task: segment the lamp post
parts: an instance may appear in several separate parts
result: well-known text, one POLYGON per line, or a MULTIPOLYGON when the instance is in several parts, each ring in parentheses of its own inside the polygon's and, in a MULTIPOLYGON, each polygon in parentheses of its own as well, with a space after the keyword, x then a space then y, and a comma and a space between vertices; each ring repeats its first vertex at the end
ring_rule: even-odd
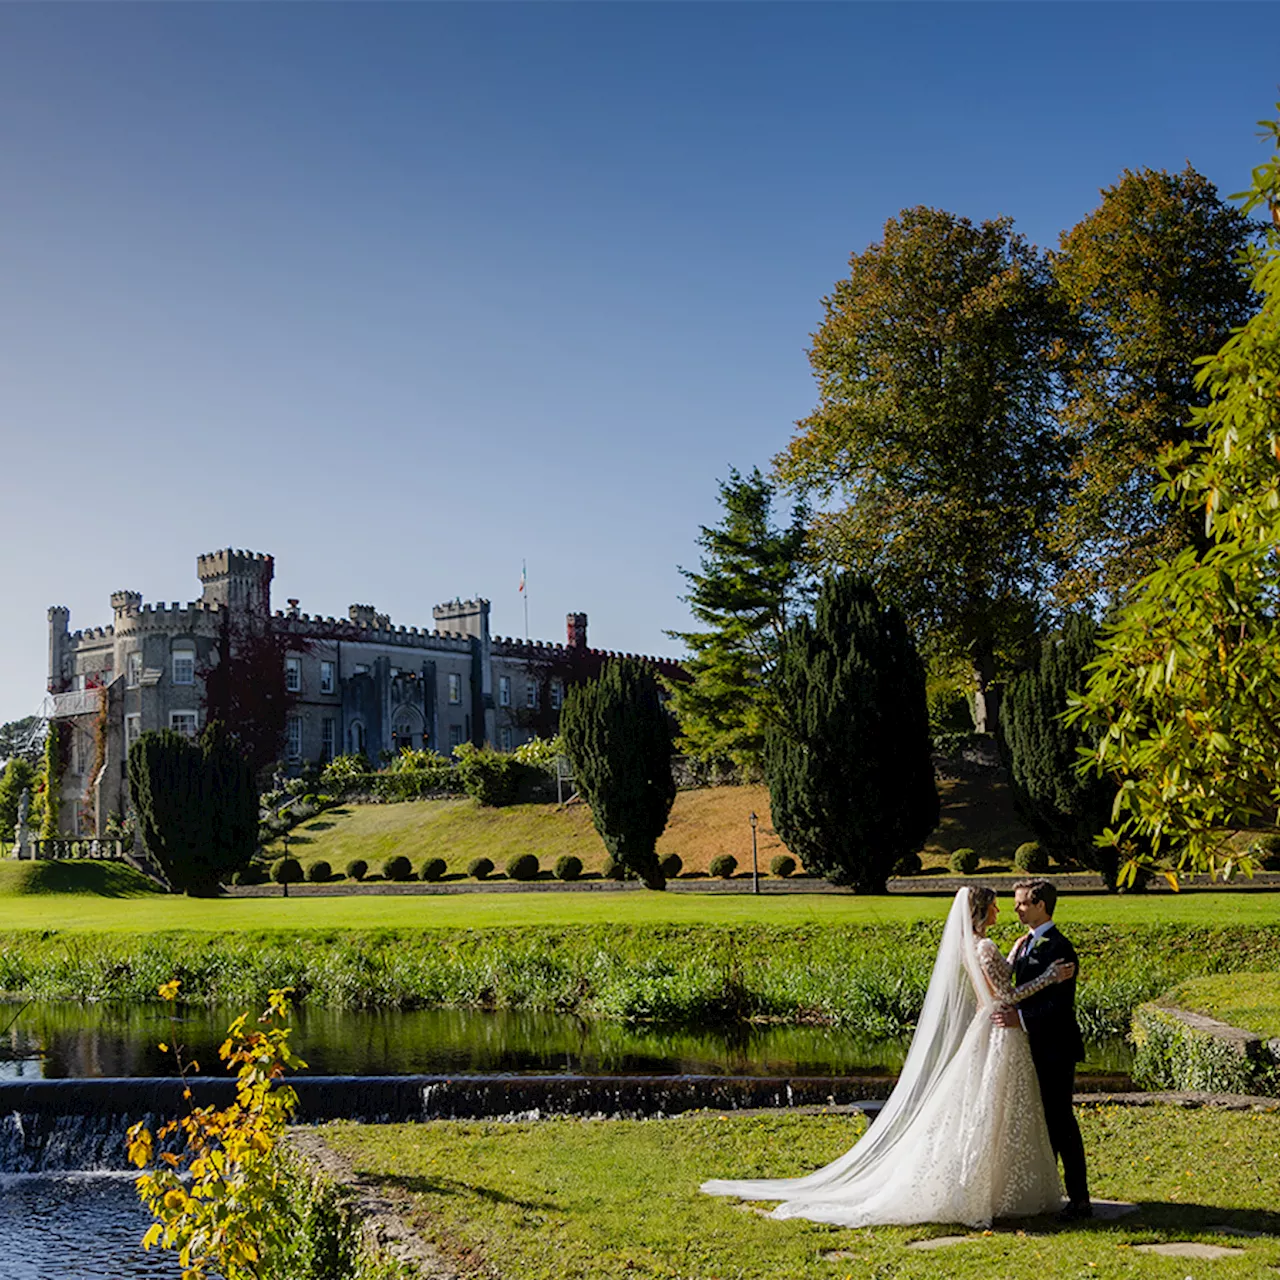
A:
POLYGON ((749 816, 752 835, 753 885, 753 894, 758 895, 760 891, 759 884, 759 875, 757 845, 757 830, 758 818, 756 813, 752 811, 749 816))

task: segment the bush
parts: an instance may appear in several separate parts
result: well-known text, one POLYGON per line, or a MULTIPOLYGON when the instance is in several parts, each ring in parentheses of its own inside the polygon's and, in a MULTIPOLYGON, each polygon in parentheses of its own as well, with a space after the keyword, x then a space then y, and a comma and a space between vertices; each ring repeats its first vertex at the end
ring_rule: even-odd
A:
POLYGON ((383 866, 383 880, 401 882, 409 880, 412 874, 412 867, 409 859, 402 855, 385 859, 383 866))
POLYGON ((453 749, 457 760, 456 771, 466 793, 484 807, 501 807, 514 804, 521 779, 528 769, 510 754, 501 752, 489 747, 477 747, 473 744, 465 743, 453 749))
POLYGON ((772 858, 770 864, 770 871, 773 875, 784 878, 791 876, 797 869, 797 862, 791 855, 779 854, 772 858))
POLYGON ((368 863, 363 859, 356 859, 350 860, 346 866, 346 873, 348 877, 355 881, 362 881, 367 873, 368 869, 368 863))
POLYGON ((582 875, 583 865, 580 859, 573 855, 562 855, 557 861, 554 868, 555 877, 562 881, 575 881, 582 875))
POLYGON ((305 875, 300 863, 295 857, 286 857, 278 860, 273 866, 271 872, 271 877, 274 882, 282 885, 301 883, 305 875))
POLYGON ((520 881, 531 881, 537 878, 540 869, 538 859, 535 855, 527 853, 513 857, 507 862, 506 871, 509 879, 520 881))
POLYGON ((917 875, 923 870, 923 863, 918 851, 905 854, 899 858, 894 867, 894 876, 908 876, 917 875))
POLYGON ((437 857, 424 861, 420 870, 420 879, 425 882, 437 882, 441 880, 447 871, 446 861, 437 857))
POLYGON ((636 875, 621 861, 614 858, 610 855, 606 855, 602 867, 602 878, 622 881, 634 879, 636 875))
POLYGON ((675 879, 680 875, 683 868, 683 863, 679 854, 671 853, 661 857, 659 867, 666 879, 675 879))
POLYGON ((1266 871, 1280 871, 1280 835, 1271 834, 1263 836, 1256 840, 1250 848, 1250 852, 1261 868, 1266 871))
POLYGON ((972 875, 977 871, 980 859, 977 851, 971 848, 958 848, 952 854, 950 860, 950 868, 954 873, 964 875, 972 875))
POLYGON ((332 867, 326 860, 318 860, 310 865, 307 874, 308 880, 313 883, 327 883, 332 877, 332 867))
POLYGON ((726 879, 732 878, 737 868, 737 859, 731 854, 721 854, 713 858, 710 863, 709 870, 710 876, 726 879))
POLYGON ((1042 874, 1049 870, 1049 858, 1039 842, 1029 841, 1018 846, 1014 856, 1014 865, 1016 870, 1031 874, 1042 874))
POLYGON ((485 880, 494 870, 494 863, 488 857, 478 857, 470 862, 468 866, 468 874, 479 880, 485 880))

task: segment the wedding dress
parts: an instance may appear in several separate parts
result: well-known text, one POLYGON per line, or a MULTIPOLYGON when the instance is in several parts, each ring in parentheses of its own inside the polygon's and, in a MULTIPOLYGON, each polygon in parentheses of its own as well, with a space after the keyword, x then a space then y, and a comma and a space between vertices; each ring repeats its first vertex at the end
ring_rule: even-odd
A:
POLYGON ((896 1088, 864 1136, 843 1156, 808 1176, 789 1179, 705 1182, 705 1193, 783 1202, 769 1215, 856 1227, 951 1222, 986 1228, 994 1218, 1030 1216, 1058 1210, 1062 1202, 1060 1182, 1025 1031, 994 1026, 990 1018, 996 1003, 1015 1003, 1045 986, 1043 978, 1014 991, 1009 966, 993 941, 975 937, 967 889, 961 889, 949 913, 917 1029, 896 1088))

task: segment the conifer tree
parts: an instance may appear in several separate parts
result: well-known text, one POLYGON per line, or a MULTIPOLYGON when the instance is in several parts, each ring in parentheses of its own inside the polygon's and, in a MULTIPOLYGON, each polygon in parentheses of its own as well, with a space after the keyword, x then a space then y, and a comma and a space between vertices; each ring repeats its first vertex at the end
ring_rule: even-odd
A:
POLYGON ((215 721, 207 726, 201 738, 205 786, 210 802, 209 829, 209 860, 220 878, 248 864, 258 843, 259 794, 253 767, 243 749, 220 722, 215 721))
POLYGON ((794 510, 788 527, 776 528, 770 520, 775 488, 756 468, 744 477, 735 468, 719 487, 723 518, 715 527, 702 526, 697 542, 702 552, 699 571, 681 569, 690 590, 685 600, 704 630, 691 632, 668 631, 667 635, 684 642, 691 656, 682 664, 689 680, 668 682, 672 708, 680 727, 679 749, 692 758, 713 766, 731 765, 745 774, 758 773, 762 762, 765 723, 769 717, 769 679, 788 620, 801 600, 806 580, 804 556, 807 514, 802 506, 794 510))
POLYGON ((774 829, 809 871, 865 892, 883 892, 890 872, 902 856, 917 851, 939 820, 939 804, 932 767, 924 667, 898 609, 881 604, 871 584, 851 574, 830 576, 819 594, 813 619, 801 617, 787 631, 773 682, 774 693, 787 721, 768 728, 765 761, 774 829))
POLYGON ((1112 780, 1092 774, 1082 777, 1076 772, 1081 749, 1095 746, 1097 734, 1088 732, 1080 722, 1068 725, 1063 719, 1070 695, 1083 689, 1088 678, 1085 667, 1097 657, 1098 626, 1087 614, 1069 618, 1060 633, 1045 641, 1035 664, 1012 681, 1006 695, 1003 737, 1015 804, 1049 854, 1061 861, 1078 861, 1099 871, 1108 887, 1114 887, 1118 863, 1115 850, 1095 847, 1094 840, 1109 820, 1117 788, 1112 780))
POLYGON ((598 678, 568 690, 561 721, 565 750, 573 768, 576 784, 591 808, 594 823, 613 859, 641 878, 651 889, 665 888, 665 880, 655 852, 657 839, 664 829, 676 792, 671 770, 672 732, 656 679, 640 661, 626 658, 607 661, 598 678))
POLYGON ((138 829, 145 848, 174 889, 201 896, 216 892, 217 880, 205 863, 210 844, 210 798, 206 787, 203 754, 198 744, 181 734, 169 730, 143 733, 128 751, 128 771, 131 800, 138 817, 138 829))

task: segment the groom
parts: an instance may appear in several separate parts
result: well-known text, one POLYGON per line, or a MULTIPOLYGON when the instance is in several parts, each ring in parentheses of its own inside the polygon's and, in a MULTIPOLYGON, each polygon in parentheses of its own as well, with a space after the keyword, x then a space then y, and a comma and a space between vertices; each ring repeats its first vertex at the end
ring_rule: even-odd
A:
MULTIPOLYGON (((999 1026, 1025 1027, 1038 1080, 1052 1149, 1061 1158, 1068 1203, 1059 1215, 1060 1220, 1071 1221, 1092 1217, 1083 1143, 1073 1109, 1075 1065, 1084 1058, 1084 1046, 1074 1009, 1076 982, 1074 974, 1070 980, 1050 985, 1013 1008, 1000 1009, 992 1016, 999 1026)), ((1052 918, 1057 898, 1057 886, 1044 879, 1021 881, 1014 887, 1016 915, 1029 932, 1018 941, 1010 955, 1015 987, 1039 977, 1055 960, 1077 965, 1077 955, 1072 945, 1056 927, 1052 918)))

